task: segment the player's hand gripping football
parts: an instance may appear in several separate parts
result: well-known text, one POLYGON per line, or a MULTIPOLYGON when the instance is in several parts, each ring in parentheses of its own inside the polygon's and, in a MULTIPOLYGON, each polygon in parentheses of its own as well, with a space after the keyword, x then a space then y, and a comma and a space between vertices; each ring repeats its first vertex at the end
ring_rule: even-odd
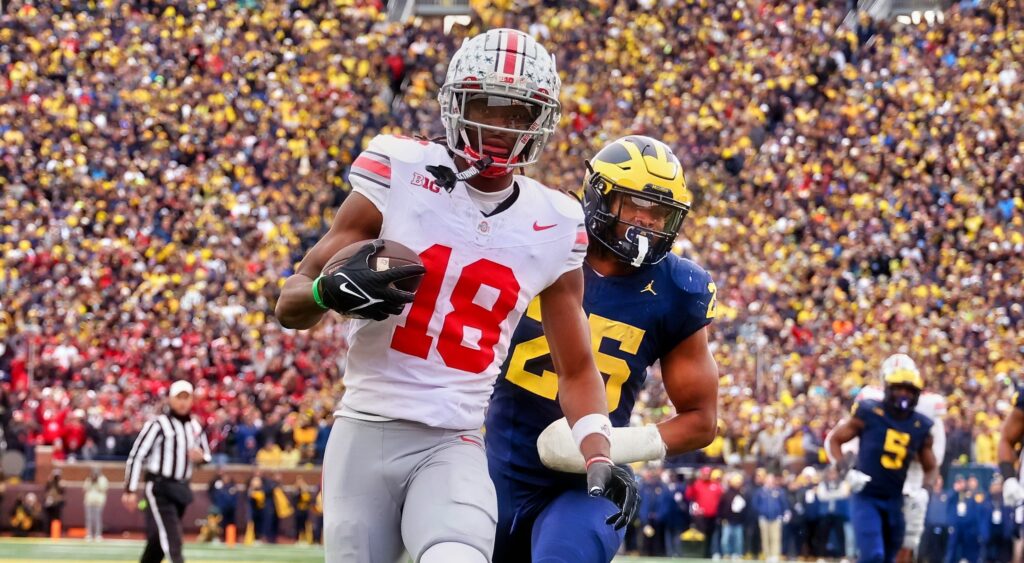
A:
POLYGON ((370 267, 369 259, 386 244, 382 239, 377 239, 360 248, 349 260, 318 278, 317 289, 325 306, 344 315, 381 321, 392 315, 400 314, 405 305, 413 301, 415 293, 397 289, 392 283, 408 278, 425 274, 425 268, 420 265, 412 264, 400 266, 381 271, 376 271, 370 267))
POLYGON ((614 525, 615 530, 623 528, 632 521, 638 511, 639 503, 639 496, 636 483, 632 475, 624 468, 614 465, 609 461, 591 459, 587 466, 587 483, 589 494, 593 496, 604 496, 613 502, 620 510, 607 518, 606 523, 614 525))

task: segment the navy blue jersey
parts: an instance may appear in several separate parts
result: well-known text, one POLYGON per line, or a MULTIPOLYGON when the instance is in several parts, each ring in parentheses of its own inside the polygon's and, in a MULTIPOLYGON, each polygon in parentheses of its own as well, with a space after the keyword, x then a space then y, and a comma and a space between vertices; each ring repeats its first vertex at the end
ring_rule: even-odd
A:
POLYGON ((904 483, 909 465, 917 456, 929 435, 933 422, 925 416, 915 411, 907 419, 896 419, 885 410, 882 402, 865 398, 854 405, 853 416, 864 422, 864 427, 860 435, 860 443, 857 455, 856 468, 873 478, 863 489, 863 494, 882 498, 901 497, 904 483))
MULTIPOLYGON (((711 322, 715 316, 716 288, 709 275, 693 262, 670 254, 662 262, 624 276, 603 277, 584 264, 585 285, 584 310, 588 314, 596 364, 605 378, 610 416, 613 426, 627 426, 637 396, 645 380, 647 368, 681 342, 711 322)), ((564 416, 557 401, 558 386, 549 347, 541 326, 539 301, 534 300, 514 332, 507 358, 493 392, 485 423, 489 458, 526 478, 548 481, 536 448, 537 437, 550 423, 564 416)))
POLYGON ((1021 389, 1016 386, 1011 400, 1013 407, 1024 411, 1024 394, 1021 393, 1021 389))

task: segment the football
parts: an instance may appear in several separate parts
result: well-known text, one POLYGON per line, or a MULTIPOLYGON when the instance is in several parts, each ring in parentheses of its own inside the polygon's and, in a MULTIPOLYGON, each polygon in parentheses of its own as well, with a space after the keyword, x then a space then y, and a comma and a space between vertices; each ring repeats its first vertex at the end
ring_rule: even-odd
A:
MULTIPOLYGON (((370 257, 370 267, 376 271, 383 271, 388 269, 411 264, 422 265, 422 261, 416 253, 402 244, 388 240, 384 240, 385 245, 370 257)), ((349 245, 339 251, 331 258, 321 272, 327 276, 336 268, 345 263, 365 245, 373 240, 363 240, 349 245)), ((397 289, 414 293, 418 288, 422 279, 422 274, 400 280, 391 284, 397 289)))

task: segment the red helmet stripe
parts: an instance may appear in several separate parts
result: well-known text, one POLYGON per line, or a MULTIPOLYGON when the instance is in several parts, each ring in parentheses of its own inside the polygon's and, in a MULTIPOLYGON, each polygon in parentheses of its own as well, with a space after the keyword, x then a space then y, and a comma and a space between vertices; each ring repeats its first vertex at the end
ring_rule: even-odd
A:
POLYGON ((507 45, 504 54, 504 60, 503 73, 512 75, 516 74, 516 68, 519 56, 518 52, 519 46, 519 33, 514 32, 506 34, 507 38, 507 45))

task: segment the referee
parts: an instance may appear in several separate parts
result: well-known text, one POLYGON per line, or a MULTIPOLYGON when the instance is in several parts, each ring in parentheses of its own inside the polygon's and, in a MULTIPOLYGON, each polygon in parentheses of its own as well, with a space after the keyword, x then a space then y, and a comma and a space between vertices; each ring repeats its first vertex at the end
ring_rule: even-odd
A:
POLYGON ((137 509, 140 478, 144 473, 146 478, 143 493, 147 502, 146 513, 147 543, 140 563, 160 563, 165 555, 174 563, 183 563, 182 548, 183 535, 181 519, 193 496, 189 485, 194 463, 205 463, 212 460, 207 439, 200 425, 191 415, 193 399, 193 387, 187 380, 177 380, 170 386, 168 411, 147 422, 135 441, 127 462, 123 503, 128 510, 137 509))

